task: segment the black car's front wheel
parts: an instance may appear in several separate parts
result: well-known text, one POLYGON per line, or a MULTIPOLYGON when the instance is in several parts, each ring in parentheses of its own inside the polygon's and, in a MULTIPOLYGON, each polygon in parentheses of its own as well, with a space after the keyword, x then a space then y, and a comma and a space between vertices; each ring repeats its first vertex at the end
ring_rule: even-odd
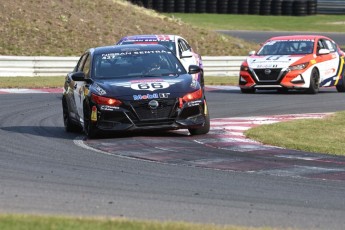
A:
MULTIPOLYGON (((198 135, 207 134, 209 132, 210 128, 210 118, 208 110, 207 111, 207 112, 205 116, 205 121, 203 126, 196 128, 190 128, 188 129, 191 135, 198 135)), ((207 109, 207 106, 204 107, 207 109)))
POLYGON ((98 130, 96 126, 96 123, 91 120, 91 110, 88 106, 84 106, 84 132, 88 138, 93 139, 91 138, 96 138, 98 134, 98 130))

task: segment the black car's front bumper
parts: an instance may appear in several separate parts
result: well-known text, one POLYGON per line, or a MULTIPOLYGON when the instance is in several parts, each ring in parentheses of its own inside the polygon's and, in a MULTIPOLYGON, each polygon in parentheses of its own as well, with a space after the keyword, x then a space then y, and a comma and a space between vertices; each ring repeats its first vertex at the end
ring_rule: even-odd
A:
POLYGON ((101 105, 92 105, 97 107, 97 118, 93 121, 98 129, 105 131, 121 131, 157 129, 164 130, 183 129, 199 127, 205 123, 205 104, 204 100, 199 100, 191 102, 185 103, 181 105, 178 99, 157 99, 159 105, 157 108, 151 109, 149 105, 150 100, 126 101, 120 107, 116 107, 101 105))

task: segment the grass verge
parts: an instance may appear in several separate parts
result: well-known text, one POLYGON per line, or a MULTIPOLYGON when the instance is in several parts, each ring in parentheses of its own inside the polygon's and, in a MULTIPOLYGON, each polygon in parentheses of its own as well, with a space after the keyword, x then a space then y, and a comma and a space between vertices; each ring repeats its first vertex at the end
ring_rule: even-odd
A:
POLYGON ((42 216, 20 215, 0 215, 0 230, 47 230, 51 229, 58 230, 114 230, 112 229, 121 230, 159 230, 163 229, 168 230, 191 230, 195 229, 204 230, 269 230, 273 228, 255 228, 247 227, 225 226, 221 226, 200 224, 196 224, 181 222, 166 222, 144 221, 138 221, 123 219, 101 219, 89 218, 55 217, 42 216))
POLYGON ((250 138, 256 140, 265 144, 284 147, 289 149, 293 149, 310 152, 331 154, 334 155, 340 155, 345 156, 344 150, 345 148, 345 143, 343 140, 345 133, 344 125, 345 115, 345 111, 341 111, 322 119, 305 119, 282 122, 266 125, 261 125, 245 131, 245 135, 250 138))
MULTIPOLYGON (((60 76, 56 77, 0 77, 1 81, 0 82, 0 88, 52 88, 63 87, 64 83, 64 78, 63 76, 60 76)), ((208 85, 237 85, 238 83, 238 78, 236 77, 224 77, 206 76, 205 79, 205 84, 208 85)))
POLYGON ((50 88, 63 87, 64 83, 64 78, 63 76, 60 76, 56 77, 0 77, 0 88, 50 88))

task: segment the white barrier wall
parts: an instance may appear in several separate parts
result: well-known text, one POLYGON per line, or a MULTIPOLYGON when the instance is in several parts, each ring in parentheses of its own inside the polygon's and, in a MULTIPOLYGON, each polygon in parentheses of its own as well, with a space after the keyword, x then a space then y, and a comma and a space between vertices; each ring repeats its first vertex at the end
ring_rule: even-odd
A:
POLYGON ((37 76, 62 76, 67 75, 65 74, 72 71, 78 60, 78 57, 63 57, 31 56, 0 56, 0 76, 14 77, 15 76, 26 76, 30 77, 37 76))
MULTIPOLYGON (((38 76, 65 76, 69 72, 71 72, 78 61, 79 57, 61 57, 39 56, 0 56, 0 77, 6 77, 25 76, 29 77, 38 76)), ((202 59, 203 59, 204 71, 205 76, 238 76, 240 68, 241 63, 247 57, 241 56, 203 56, 202 59)))

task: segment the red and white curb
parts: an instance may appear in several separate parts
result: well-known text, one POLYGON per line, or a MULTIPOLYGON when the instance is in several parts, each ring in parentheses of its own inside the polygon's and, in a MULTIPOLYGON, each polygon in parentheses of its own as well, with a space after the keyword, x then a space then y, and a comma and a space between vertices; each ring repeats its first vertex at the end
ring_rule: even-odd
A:
POLYGON ((257 151, 260 150, 277 149, 278 147, 266 145, 248 138, 244 134, 245 131, 256 126, 267 124, 271 124, 286 121, 298 119, 319 119, 325 117, 331 113, 312 113, 310 114, 300 114, 278 115, 267 116, 249 117, 218 118, 211 120, 211 129, 208 135, 203 138, 196 138, 194 141, 198 143, 203 144, 210 147, 241 152, 257 151))
POLYGON ((3 88, 0 88, 0 94, 27 94, 44 93, 61 93, 63 92, 63 88, 41 88, 33 89, 15 88, 11 88, 7 89, 3 88))

